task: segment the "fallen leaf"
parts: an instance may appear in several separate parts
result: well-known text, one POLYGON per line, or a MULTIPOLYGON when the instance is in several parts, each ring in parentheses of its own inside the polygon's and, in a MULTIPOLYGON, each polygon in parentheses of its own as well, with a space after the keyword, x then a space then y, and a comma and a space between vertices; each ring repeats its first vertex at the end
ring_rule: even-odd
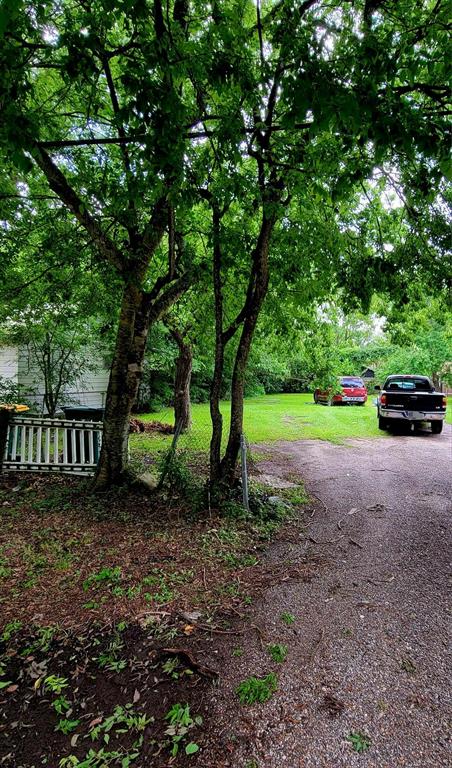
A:
POLYGON ((101 723, 102 721, 102 717, 98 717, 94 719, 89 723, 89 728, 91 728, 101 723))
POLYGON ((186 624, 184 628, 184 634, 189 635, 191 635, 195 629, 195 626, 190 624, 186 624))
POLYGON ((15 692, 17 690, 19 686, 17 684, 13 684, 6 688, 6 692, 11 693, 15 692))
POLYGON ((133 703, 135 703, 139 701, 140 697, 140 693, 136 688, 133 697, 133 703))

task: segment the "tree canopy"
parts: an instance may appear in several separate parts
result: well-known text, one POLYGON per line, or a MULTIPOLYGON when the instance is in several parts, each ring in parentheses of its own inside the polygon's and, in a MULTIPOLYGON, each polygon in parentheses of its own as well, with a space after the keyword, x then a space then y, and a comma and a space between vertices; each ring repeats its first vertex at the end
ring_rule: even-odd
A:
MULTIPOLYGON (((4 0, 1 11, 0 147, 6 176, 0 194, 4 203, 5 237, 22 226, 16 206, 47 204, 49 217, 65 220, 75 252, 88 249, 105 291, 115 285, 118 323, 107 401, 103 447, 97 481, 98 488, 124 479, 127 473, 127 436, 129 415, 139 389, 148 330, 198 281, 209 291, 215 334, 213 357, 211 473, 218 482, 232 482, 242 426, 246 371, 258 320, 268 294, 281 304, 289 287, 302 307, 340 289, 348 307, 368 304, 374 289, 404 296, 408 279, 421 278, 435 291, 447 289, 449 277, 445 265, 447 189, 443 178, 449 174, 447 53, 448 9, 443 0, 362 2, 216 0, 210 4, 174 0, 163 5, 160 0, 38 0, 4 0), (225 456, 220 455, 222 424, 218 407, 225 356, 234 350, 231 380, 231 424, 225 456)), ((62 266, 57 259, 53 271, 68 269, 64 249, 62 266)))

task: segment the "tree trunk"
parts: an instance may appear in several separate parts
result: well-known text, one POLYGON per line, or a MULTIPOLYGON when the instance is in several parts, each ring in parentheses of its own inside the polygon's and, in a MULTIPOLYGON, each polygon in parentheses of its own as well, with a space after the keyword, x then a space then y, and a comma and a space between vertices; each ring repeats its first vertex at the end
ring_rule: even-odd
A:
POLYGON ((275 222, 274 215, 268 218, 264 215, 258 240, 253 257, 253 279, 254 285, 235 358, 231 387, 231 417, 227 448, 221 463, 220 474, 220 481, 230 487, 234 485, 237 461, 240 449, 240 438, 243 431, 243 406, 246 370, 252 342, 259 315, 267 293, 269 279, 268 256, 271 235, 275 222))
POLYGON ((193 274, 186 272, 166 287, 167 281, 161 281, 160 287, 157 281, 151 292, 145 292, 139 286, 145 277, 136 272, 134 283, 127 282, 124 288, 115 349, 111 368, 106 400, 102 448, 93 487, 95 491, 102 490, 111 485, 120 484, 131 477, 127 469, 129 424, 132 409, 136 399, 142 375, 145 350, 150 327, 166 313, 171 305, 187 290, 194 280, 193 274))
POLYGON ((179 353, 176 363, 176 368, 174 386, 174 400, 175 430, 182 433, 191 427, 191 410, 190 387, 192 371, 193 353, 190 344, 185 341, 181 333, 175 329, 171 329, 171 333, 177 344, 179 349, 179 353))
POLYGON ((101 453, 94 482, 94 490, 101 490, 113 484, 121 484, 127 477, 129 422, 132 408, 135 401, 142 373, 142 366, 149 327, 149 307, 142 290, 135 285, 127 284, 124 288, 116 343, 107 392, 101 453))
POLYGON ((214 204, 212 213, 213 217, 213 279, 215 323, 215 362, 210 394, 210 411, 212 426, 212 435, 210 445, 210 482, 213 489, 220 481, 221 457, 221 446, 223 426, 223 419, 220 409, 220 399, 224 365, 223 310, 223 297, 221 279, 220 215, 218 209, 214 204))

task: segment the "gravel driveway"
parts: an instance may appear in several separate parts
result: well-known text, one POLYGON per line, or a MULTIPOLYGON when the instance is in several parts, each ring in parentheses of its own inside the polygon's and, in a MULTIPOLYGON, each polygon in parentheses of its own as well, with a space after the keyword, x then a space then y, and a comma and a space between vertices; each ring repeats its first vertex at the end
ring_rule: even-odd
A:
POLYGON ((272 444, 270 459, 262 464, 263 472, 280 477, 299 475, 319 501, 305 534, 275 543, 268 553, 269 562, 301 562, 314 555, 322 558, 311 582, 288 581, 269 588, 252 610, 252 620, 265 629, 266 641, 288 645, 287 662, 277 665, 249 637, 238 659, 225 644, 216 659, 217 667, 224 670, 222 684, 213 697, 211 738, 196 761, 198 766, 242 768, 399 768, 438 768, 452 765, 450 675, 451 581, 450 512, 452 429, 448 424, 440 437, 426 433, 388 436, 384 439, 354 440, 340 446, 316 440, 272 444), (233 690, 247 675, 262 675, 275 670, 279 677, 279 691, 266 704, 241 707, 233 690), (363 753, 355 752, 346 737, 359 732, 372 743, 363 753), (289 627, 280 618, 282 612, 291 612, 297 620, 289 627))

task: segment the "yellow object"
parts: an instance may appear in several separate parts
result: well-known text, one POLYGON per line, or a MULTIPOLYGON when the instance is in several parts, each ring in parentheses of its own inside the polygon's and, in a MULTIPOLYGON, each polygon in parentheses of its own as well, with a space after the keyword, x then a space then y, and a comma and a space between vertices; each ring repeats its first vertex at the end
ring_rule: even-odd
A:
POLYGON ((6 410, 16 412, 16 413, 28 411, 29 407, 25 405, 21 404, 16 404, 0 403, 0 410, 6 410))

